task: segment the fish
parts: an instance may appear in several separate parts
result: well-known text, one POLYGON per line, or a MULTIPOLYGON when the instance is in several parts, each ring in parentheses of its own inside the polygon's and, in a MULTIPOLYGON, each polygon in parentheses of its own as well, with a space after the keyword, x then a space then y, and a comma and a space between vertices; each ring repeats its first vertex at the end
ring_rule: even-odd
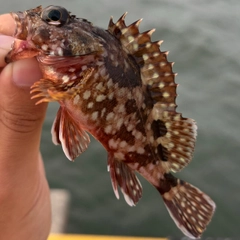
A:
POLYGON ((5 59, 7 63, 26 58, 36 57, 42 73, 42 79, 34 83, 31 88, 32 99, 38 98, 36 104, 55 101, 59 102, 60 106, 51 130, 53 143, 61 146, 67 158, 72 161, 88 148, 90 141, 89 134, 99 141, 107 151, 108 155, 107 161, 114 193, 119 200, 119 189, 130 206, 135 206, 142 196, 142 187, 136 173, 138 173, 156 188, 176 226, 187 236, 193 239, 200 237, 211 220, 216 207, 215 203, 211 198, 196 187, 174 176, 173 173, 179 172, 189 164, 193 157, 197 133, 197 125, 193 119, 184 117, 176 109, 177 85, 175 79, 176 73, 173 72, 173 63, 167 60, 168 52, 159 50, 162 42, 150 40, 155 29, 139 32, 140 19, 129 25, 125 23, 126 12, 114 23, 112 16, 107 29, 103 29, 94 25, 86 19, 78 18, 63 7, 51 5, 45 8, 41 6, 22 12, 11 13, 16 23, 15 40, 10 51, 5 59))

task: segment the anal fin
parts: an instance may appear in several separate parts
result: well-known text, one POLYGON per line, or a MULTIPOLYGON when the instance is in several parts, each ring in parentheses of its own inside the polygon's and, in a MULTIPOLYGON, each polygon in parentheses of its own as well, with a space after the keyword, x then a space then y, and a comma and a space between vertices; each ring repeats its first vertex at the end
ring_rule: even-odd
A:
POLYGON ((138 202, 142 195, 142 187, 139 180, 138 179, 133 170, 130 169, 127 165, 127 164, 120 160, 115 159, 113 156, 109 155, 108 158, 108 169, 110 172, 111 180, 113 189, 117 199, 119 199, 118 186, 120 187, 126 201, 130 206, 135 206, 137 202, 138 202))
POLYGON ((90 139, 88 135, 81 127, 71 116, 65 108, 61 107, 60 107, 58 111, 57 115, 52 126, 52 131, 51 129, 52 136, 52 140, 54 144, 61 144, 64 152, 67 158, 72 161, 77 157, 83 152, 86 150, 90 142, 90 139))

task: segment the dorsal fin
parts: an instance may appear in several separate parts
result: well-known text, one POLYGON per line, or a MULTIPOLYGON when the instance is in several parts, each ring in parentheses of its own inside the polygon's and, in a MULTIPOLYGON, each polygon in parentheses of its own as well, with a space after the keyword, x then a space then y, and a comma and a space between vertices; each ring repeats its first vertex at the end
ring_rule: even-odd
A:
POLYGON ((174 111, 177 106, 175 103, 175 99, 177 95, 176 90, 177 85, 175 82, 175 73, 173 73, 172 68, 173 62, 168 62, 167 58, 168 52, 162 52, 159 47, 163 41, 152 42, 151 39, 152 33, 156 30, 154 29, 140 33, 139 30, 139 26, 142 19, 139 20, 133 23, 128 26, 127 27, 125 23, 125 19, 126 13, 124 13, 115 24, 111 17, 108 28, 108 31, 118 39, 119 39, 125 51, 132 55, 140 67, 142 80, 143 84, 147 86, 150 90, 151 96, 155 103, 160 101, 167 104, 167 110, 174 111))
POLYGON ((124 50, 135 59, 140 68, 142 84, 145 85, 152 100, 152 110, 151 114, 153 119, 151 124, 154 124, 154 129, 161 132, 161 128, 165 128, 166 131, 164 136, 154 139, 154 143, 155 147, 161 150, 160 156, 165 161, 163 164, 167 171, 179 171, 187 165, 191 161, 194 149, 196 138, 196 129, 197 129, 195 121, 189 118, 183 118, 181 113, 176 112, 176 108, 177 106, 175 101, 177 96, 176 90, 177 86, 175 79, 176 74, 172 70, 173 63, 168 61, 167 58, 168 52, 160 51, 160 46, 163 41, 152 42, 151 39, 152 34, 155 30, 154 29, 140 33, 139 30, 139 25, 142 19, 138 20, 127 27, 125 23, 126 12, 119 19, 115 24, 111 17, 108 28, 108 31, 120 41, 124 50))

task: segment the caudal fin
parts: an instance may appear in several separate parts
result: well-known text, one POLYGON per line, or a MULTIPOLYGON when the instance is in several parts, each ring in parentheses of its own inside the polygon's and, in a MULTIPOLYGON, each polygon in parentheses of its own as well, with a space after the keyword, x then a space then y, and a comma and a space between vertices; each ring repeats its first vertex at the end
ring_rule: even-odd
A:
POLYGON ((187 236, 194 239, 199 238, 205 230, 211 219, 216 208, 215 204, 211 198, 197 188, 179 179, 177 179, 170 174, 165 174, 165 179, 160 182, 161 187, 158 189, 162 196, 168 211, 176 224, 181 231, 187 236))

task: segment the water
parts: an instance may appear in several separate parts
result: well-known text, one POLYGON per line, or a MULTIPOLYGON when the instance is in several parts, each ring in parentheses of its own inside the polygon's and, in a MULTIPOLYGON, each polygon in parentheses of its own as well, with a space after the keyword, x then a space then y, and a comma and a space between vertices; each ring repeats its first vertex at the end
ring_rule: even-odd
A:
MULTIPOLYGON (((239 162, 240 150, 240 96, 239 92, 240 86, 239 76, 240 66, 240 30, 239 26, 240 18, 240 2, 236 0, 223 1, 219 0, 185 1, 174 0, 156 1, 139 0, 131 1, 123 0, 119 1, 107 0, 92 1, 86 0, 78 1, 52 0, 51 4, 61 5, 66 7, 75 14, 92 21, 96 25, 106 28, 111 14, 116 19, 128 10, 127 22, 130 23, 140 18, 145 18, 141 25, 141 30, 156 28, 154 40, 163 39, 162 50, 170 50, 169 61, 175 61, 174 71, 179 73, 176 81, 181 84, 178 89, 178 110, 186 116, 196 119, 198 123, 198 139, 194 158, 192 162, 187 168, 177 175, 202 189, 216 201, 217 207, 216 213, 204 236, 210 236, 235 237, 240 235, 240 192, 240 166, 239 162)), ((57 104, 50 104, 48 113, 44 127, 41 147, 45 162, 46 170, 49 183, 52 188, 66 188, 71 192, 72 198, 69 220, 67 231, 73 233, 80 233, 149 236, 182 236, 170 218, 160 197, 156 190, 141 178, 144 191, 143 196, 137 207, 129 208, 122 197, 118 202, 113 194, 109 175, 106 170, 106 161, 107 155, 99 143, 93 140, 88 150, 77 159, 75 163, 68 162, 65 157, 60 147, 55 147, 51 142, 50 128, 58 107, 57 104)), ((12 11, 29 9, 41 4, 45 6, 50 5, 49 1, 6 1, 1 0, 1 13, 12 11)))

